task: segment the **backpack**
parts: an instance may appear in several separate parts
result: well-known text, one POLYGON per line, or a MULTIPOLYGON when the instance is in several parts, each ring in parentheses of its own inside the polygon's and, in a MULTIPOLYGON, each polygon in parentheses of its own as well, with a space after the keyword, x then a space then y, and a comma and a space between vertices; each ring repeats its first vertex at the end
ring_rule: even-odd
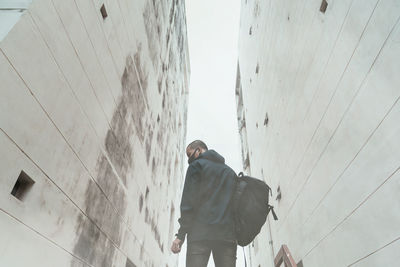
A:
POLYGON ((258 234, 265 223, 268 214, 271 211, 275 220, 278 220, 272 206, 268 204, 269 200, 269 193, 272 197, 272 189, 263 181, 252 177, 246 176, 245 177, 241 171, 237 177, 236 186, 233 198, 233 206, 235 217, 235 230, 238 244, 243 247, 251 243, 258 234))

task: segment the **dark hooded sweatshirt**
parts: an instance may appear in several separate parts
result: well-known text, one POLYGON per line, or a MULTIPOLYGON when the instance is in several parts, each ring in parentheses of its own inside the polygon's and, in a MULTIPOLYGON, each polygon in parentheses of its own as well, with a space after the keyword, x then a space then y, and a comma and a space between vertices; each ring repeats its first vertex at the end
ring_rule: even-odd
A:
POLYGON ((176 235, 180 240, 184 240, 187 233, 188 238, 188 242, 204 240, 235 240, 233 210, 232 211, 231 199, 234 191, 236 174, 230 167, 226 165, 223 157, 213 150, 209 150, 201 154, 190 164, 187 170, 180 208, 181 209, 180 228, 176 235))

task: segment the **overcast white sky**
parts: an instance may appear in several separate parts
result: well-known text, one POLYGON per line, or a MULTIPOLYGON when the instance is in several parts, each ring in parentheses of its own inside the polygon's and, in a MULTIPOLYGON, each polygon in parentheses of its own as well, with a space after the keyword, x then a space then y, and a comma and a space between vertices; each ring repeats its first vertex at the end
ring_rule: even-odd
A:
POLYGON ((226 158, 228 164, 238 167, 240 163, 238 131, 236 116, 235 91, 238 45, 238 34, 240 10, 240 0, 188 0, 186 3, 190 60, 191 66, 191 73, 189 95, 188 128, 187 139, 188 143, 194 139, 202 139, 210 148, 214 148, 226 158))
MULTIPOLYGON (((186 9, 191 73, 189 93, 189 101, 187 143, 197 139, 203 140, 207 145, 225 157, 226 163, 237 172, 242 170, 237 120, 236 115, 235 90, 238 49, 238 35, 240 16, 240 0, 186 0, 186 9)), ((179 255, 180 262, 179 266, 185 266, 186 245, 179 255)), ((241 246, 237 256, 237 267, 244 266, 241 246)), ((211 256, 208 266, 214 266, 211 256)))

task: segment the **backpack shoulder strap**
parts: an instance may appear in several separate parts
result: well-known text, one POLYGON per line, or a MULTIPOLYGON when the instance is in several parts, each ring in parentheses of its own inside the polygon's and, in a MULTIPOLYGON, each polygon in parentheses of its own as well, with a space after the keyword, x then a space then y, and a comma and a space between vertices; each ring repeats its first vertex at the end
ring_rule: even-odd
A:
POLYGON ((278 220, 278 218, 274 210, 274 207, 273 206, 268 204, 268 210, 271 211, 273 216, 274 220, 278 220))

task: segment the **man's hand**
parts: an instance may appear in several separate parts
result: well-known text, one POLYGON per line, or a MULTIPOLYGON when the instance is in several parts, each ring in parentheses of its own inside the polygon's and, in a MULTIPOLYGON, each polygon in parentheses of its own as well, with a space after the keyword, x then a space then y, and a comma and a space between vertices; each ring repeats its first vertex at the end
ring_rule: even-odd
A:
POLYGON ((181 240, 177 238, 173 241, 171 248, 171 249, 174 254, 179 253, 181 250, 181 245, 183 244, 182 240, 181 240))

